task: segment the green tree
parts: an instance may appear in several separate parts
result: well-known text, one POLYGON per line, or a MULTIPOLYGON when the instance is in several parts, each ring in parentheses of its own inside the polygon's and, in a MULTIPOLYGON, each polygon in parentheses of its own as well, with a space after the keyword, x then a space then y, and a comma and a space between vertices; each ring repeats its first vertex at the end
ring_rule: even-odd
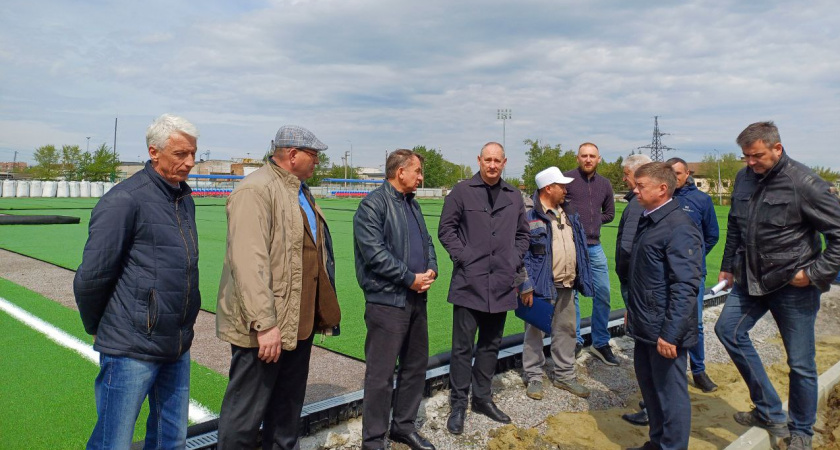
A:
POLYGON ((428 149, 424 146, 415 146, 412 150, 423 156, 424 160, 423 167, 423 174, 424 180, 422 186, 428 188, 451 187, 464 176, 470 176, 465 169, 469 169, 468 167, 456 164, 446 160, 438 150, 434 149, 428 149))
POLYGON ((523 184, 521 178, 510 177, 509 178, 505 178, 505 181, 509 184, 516 188, 518 188, 523 184))
POLYGON ((61 175, 60 154, 54 145, 45 145, 35 150, 34 157, 36 164, 33 168, 33 173, 38 179, 47 180, 55 180, 61 175))
MULTIPOLYGON (((702 171, 711 179, 711 185, 710 194, 717 194, 717 185, 718 163, 720 168, 720 178, 723 186, 722 192, 726 197, 730 193, 737 173, 745 166, 744 162, 734 153, 721 154, 720 160, 715 154, 705 154, 701 163, 702 171)), ((718 196, 711 195, 716 201, 718 196)))
POLYGON ((524 170, 523 179, 527 192, 533 192, 536 188, 535 177, 537 173, 551 166, 556 166, 562 171, 567 171, 577 167, 576 154, 573 150, 562 151, 560 143, 553 147, 549 145, 540 145, 539 141, 527 139, 523 143, 530 147, 527 153, 527 163, 524 170))
POLYGON ((92 155, 88 152, 83 153, 79 158, 80 164, 80 173, 82 178, 91 181, 108 181, 116 170, 120 163, 118 158, 104 142, 95 151, 92 155))
POLYGON ((603 158, 597 169, 597 173, 609 180, 615 193, 616 192, 624 191, 628 189, 623 181, 623 171, 622 167, 623 159, 620 155, 617 160, 613 162, 605 162, 603 158))
POLYGON ((833 171, 830 167, 815 166, 811 169, 819 176, 828 183, 833 184, 837 182, 840 177, 840 172, 833 171))
POLYGON ((80 162, 82 154, 79 145, 63 145, 61 149, 61 166, 62 176, 69 181, 74 181, 82 179, 81 177, 80 162))

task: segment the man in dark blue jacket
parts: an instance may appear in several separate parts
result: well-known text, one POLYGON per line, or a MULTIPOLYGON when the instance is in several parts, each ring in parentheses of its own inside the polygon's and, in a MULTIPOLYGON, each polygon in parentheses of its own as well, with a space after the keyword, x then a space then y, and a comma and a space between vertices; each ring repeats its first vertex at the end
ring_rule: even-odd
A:
POLYGON ((702 272, 703 243, 700 231, 691 219, 672 198, 677 181, 672 169, 663 163, 648 163, 635 172, 636 189, 639 203, 644 209, 635 236, 629 268, 629 296, 627 304, 628 334, 635 339, 634 366, 638 383, 648 411, 650 425, 649 440, 642 448, 687 449, 690 434, 691 408, 685 373, 687 366, 687 349, 695 345, 697 340, 697 293, 702 272))
POLYGON ((704 244, 703 275, 698 292, 698 343, 689 350, 690 365, 693 379, 695 386, 707 393, 717 390, 717 386, 705 372, 705 355, 703 313, 703 299, 705 291, 706 264, 705 259, 719 240, 719 228, 713 202, 711 197, 697 188, 690 176, 687 163, 682 158, 672 158, 665 162, 674 170, 677 180, 677 187, 673 197, 678 200, 681 208, 689 215, 701 231, 704 244))
MULTIPOLYGON (((593 285, 585 234, 577 213, 565 202, 566 186, 574 179, 564 176, 558 167, 550 167, 536 174, 535 180, 538 189, 533 196, 533 207, 526 213, 530 231, 530 245, 524 261, 530 281, 533 286, 533 298, 523 299, 523 305, 531 308, 533 301, 546 301, 552 304, 550 353, 554 364, 554 371, 551 379, 554 386, 584 398, 590 396, 590 389, 578 382, 574 370, 576 338, 575 325, 574 291, 577 290, 587 297, 592 295, 593 285)), ((523 346, 523 369, 527 384, 526 396, 539 401, 543 397, 542 381, 545 358, 543 350, 545 333, 536 326, 526 322, 523 346)), ((520 292, 526 291, 527 286, 521 286, 520 292)))
POLYGON ((158 444, 160 448, 181 448, 185 447, 189 408, 190 348, 193 338, 193 328, 201 303, 198 285, 198 253, 194 203, 186 180, 195 163, 197 128, 183 118, 165 114, 154 121, 148 128, 146 137, 150 160, 142 170, 114 187, 94 207, 89 225, 89 237, 74 282, 74 294, 85 330, 94 337, 94 349, 100 353, 100 371, 95 381, 95 391, 98 419, 87 445, 87 449, 128 448, 131 444, 135 423, 144 400, 148 394, 150 407, 145 442, 158 444))
POLYGON ((421 155, 410 150, 400 149, 391 153, 386 160, 386 182, 367 196, 360 204, 353 219, 355 261, 357 279, 366 299, 365 316, 367 335, 365 346, 366 368, 364 384, 362 449, 383 449, 392 405, 393 411, 389 436, 392 441, 402 443, 413 449, 434 450, 434 446, 417 432, 415 423, 423 392, 428 359, 427 291, 436 278, 438 269, 433 241, 427 230, 419 205, 413 195, 423 178, 421 155), (397 385, 394 393, 394 370, 398 360, 397 385))

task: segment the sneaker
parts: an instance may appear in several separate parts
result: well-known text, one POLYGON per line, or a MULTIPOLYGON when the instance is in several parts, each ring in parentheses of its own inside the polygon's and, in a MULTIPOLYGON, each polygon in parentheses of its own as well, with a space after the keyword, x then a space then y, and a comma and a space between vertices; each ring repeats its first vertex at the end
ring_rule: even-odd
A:
POLYGON ((758 427, 767 430, 772 435, 778 437, 789 437, 790 433, 787 424, 783 422, 770 422, 759 417, 755 409, 748 412, 736 412, 734 415, 734 420, 739 424, 750 427, 758 427))
POLYGON ((595 356, 604 363, 611 366, 618 366, 619 362, 612 352, 611 348, 609 344, 599 348, 592 346, 590 347, 589 352, 595 356))
POLYGON ((557 388, 565 390, 577 396, 582 398, 586 398, 590 396, 591 390, 577 382, 578 381, 574 379, 568 380, 563 380, 553 379, 553 385, 557 388))
POLYGON ((544 394, 543 389, 542 381, 538 380, 530 380, 527 386, 526 395, 530 398, 536 400, 541 400, 544 394))
POLYGON ((693 379, 695 387, 700 388, 703 392, 708 393, 716 391, 718 387, 709 377, 705 372, 701 372, 697 374, 693 374, 693 379))
POLYGON ((575 348, 575 354, 574 352, 575 359, 576 359, 580 358, 583 349, 583 345, 579 343, 576 343, 575 348))
POLYGON ((784 440, 786 442, 788 450, 811 450, 813 449, 811 440, 813 439, 809 436, 798 434, 790 434, 792 435, 784 440))

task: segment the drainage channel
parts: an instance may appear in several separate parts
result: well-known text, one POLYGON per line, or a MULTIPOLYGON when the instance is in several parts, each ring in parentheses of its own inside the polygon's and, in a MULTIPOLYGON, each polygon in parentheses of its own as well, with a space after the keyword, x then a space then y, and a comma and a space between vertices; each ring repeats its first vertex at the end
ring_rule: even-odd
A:
MULTIPOLYGON (((307 436, 361 415, 362 409, 363 389, 305 405, 301 414, 300 425, 301 436, 307 436)), ((426 380, 424 391, 424 397, 430 397, 439 392, 449 388, 449 352, 430 357, 426 380)), ((206 422, 189 427, 186 449, 193 450, 209 450, 216 449, 217 441, 218 419, 206 422)), ((502 342, 502 348, 499 352, 496 374, 522 367, 522 348, 523 334, 518 334, 505 337, 502 342)), ((608 329, 612 337, 624 336, 624 308, 611 312, 608 324, 608 329)), ((730 291, 724 291, 714 295, 707 293, 704 297, 704 309, 725 303, 730 291)), ((587 345, 591 344, 591 337, 589 319, 581 319, 581 333, 587 345)), ((143 441, 133 443, 132 449, 143 449, 143 441)), ((550 338, 545 338, 545 345, 550 345, 550 338)))

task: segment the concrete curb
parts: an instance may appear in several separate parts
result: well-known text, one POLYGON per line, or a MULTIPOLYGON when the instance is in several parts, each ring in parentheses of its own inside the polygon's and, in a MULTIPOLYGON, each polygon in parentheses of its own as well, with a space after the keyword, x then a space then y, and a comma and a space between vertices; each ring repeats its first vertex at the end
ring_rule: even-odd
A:
MULTIPOLYGON (((757 427, 753 427, 725 448, 725 450, 758 450, 777 449, 779 439, 771 436, 767 431, 757 427)), ((840 362, 838 362, 818 378, 818 406, 825 406, 827 398, 832 389, 840 382, 840 362)), ((783 406, 786 411, 788 403, 786 401, 783 406)))

